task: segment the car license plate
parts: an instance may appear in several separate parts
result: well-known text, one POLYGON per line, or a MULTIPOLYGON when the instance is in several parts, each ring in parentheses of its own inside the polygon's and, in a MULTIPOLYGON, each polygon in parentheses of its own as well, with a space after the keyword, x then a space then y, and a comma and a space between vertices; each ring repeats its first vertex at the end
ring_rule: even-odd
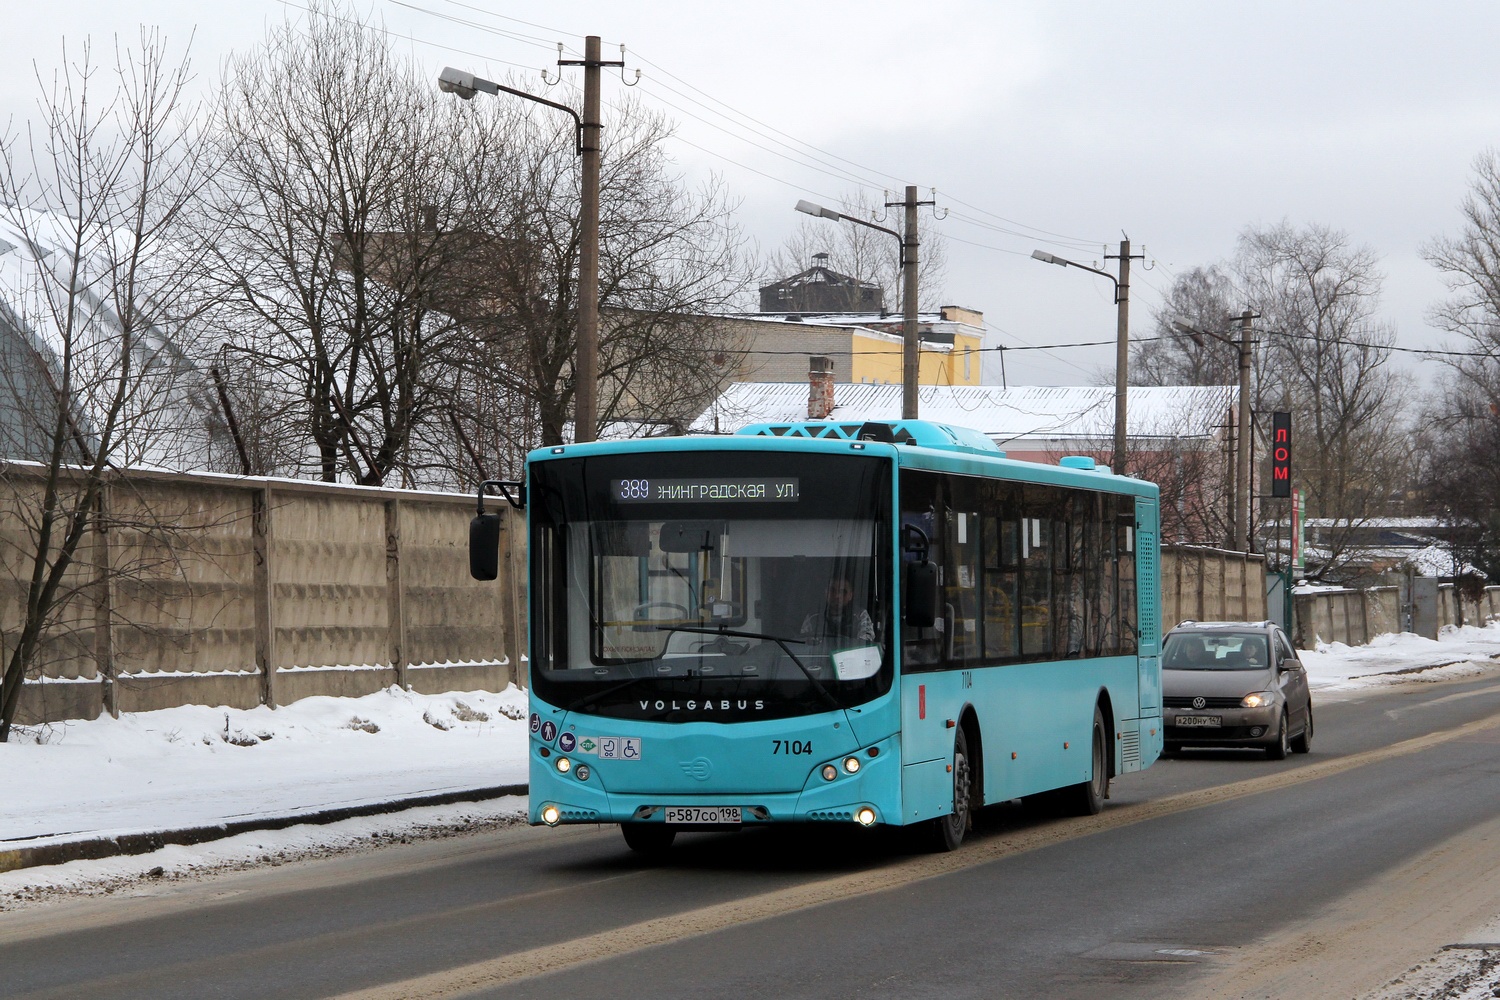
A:
POLYGON ((1175 720, 1175 725, 1179 727, 1204 728, 1221 728, 1221 716, 1186 716, 1178 715, 1175 720))
POLYGON ((741 808, 736 806, 722 806, 672 807, 665 807, 664 821, 669 824, 678 825, 720 825, 741 823, 741 808))

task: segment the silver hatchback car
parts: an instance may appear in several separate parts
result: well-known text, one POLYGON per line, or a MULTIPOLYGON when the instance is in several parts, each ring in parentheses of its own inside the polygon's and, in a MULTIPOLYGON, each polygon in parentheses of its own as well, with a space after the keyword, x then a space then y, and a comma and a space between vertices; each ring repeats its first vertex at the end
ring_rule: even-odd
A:
POLYGON ((1171 629, 1163 642, 1162 669, 1165 751, 1171 752, 1186 746, 1263 748, 1270 759, 1284 759, 1290 751, 1306 754, 1311 749, 1314 727, 1312 706, 1306 672, 1282 629, 1271 622, 1188 622, 1171 629))

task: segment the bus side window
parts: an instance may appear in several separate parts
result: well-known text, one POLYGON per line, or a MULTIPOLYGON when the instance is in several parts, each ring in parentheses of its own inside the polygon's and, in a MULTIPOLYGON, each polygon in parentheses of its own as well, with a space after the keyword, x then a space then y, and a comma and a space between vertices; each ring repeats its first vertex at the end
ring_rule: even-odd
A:
MULTIPOLYGON (((944 585, 944 532, 940 530, 939 505, 940 478, 937 474, 903 469, 900 475, 900 523, 918 528, 929 540, 928 558, 938 567, 940 593, 944 585)), ((903 669, 918 671, 940 669, 943 659, 947 622, 939 620, 932 629, 901 625, 903 669)), ((918 554, 903 550, 900 554, 901 563, 916 562, 918 554)))
POLYGON ((985 659, 1012 659, 1019 655, 1018 609, 1019 605, 1019 558, 1021 525, 1017 510, 1013 508, 998 514, 986 513, 982 521, 984 574, 983 601, 983 633, 985 659))
POLYGON ((946 525, 943 553, 943 585, 947 659, 951 665, 971 665, 979 661, 979 629, 981 584, 980 571, 981 538, 977 484, 971 478, 947 477, 948 503, 944 512, 946 525))
POLYGON ((1135 502, 1132 497, 1121 497, 1119 515, 1116 522, 1116 542, 1118 557, 1118 601, 1120 624, 1120 652, 1133 654, 1137 648, 1137 612, 1135 502))
POLYGON ((1057 492, 1054 488, 1027 486, 1024 491, 1025 500, 1021 536, 1021 595, 1020 624, 1022 657, 1032 657, 1052 653, 1052 591, 1053 516, 1057 492))

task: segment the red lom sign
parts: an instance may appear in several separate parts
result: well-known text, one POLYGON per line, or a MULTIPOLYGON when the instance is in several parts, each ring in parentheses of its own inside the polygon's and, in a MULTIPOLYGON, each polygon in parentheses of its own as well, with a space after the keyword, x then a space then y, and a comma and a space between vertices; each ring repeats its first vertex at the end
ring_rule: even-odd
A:
POLYGON ((1272 497, 1291 497, 1290 469, 1291 461, 1291 416, 1289 412, 1275 411, 1273 415, 1272 430, 1272 497))

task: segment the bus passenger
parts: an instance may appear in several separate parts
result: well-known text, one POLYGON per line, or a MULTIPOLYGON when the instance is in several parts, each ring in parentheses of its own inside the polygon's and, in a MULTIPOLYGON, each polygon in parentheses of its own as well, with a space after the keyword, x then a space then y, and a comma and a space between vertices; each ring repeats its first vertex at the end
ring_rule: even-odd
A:
POLYGON ((830 579, 826 593, 826 602, 823 612, 808 615, 803 621, 799 631, 800 635, 833 641, 840 640, 851 640, 863 643, 874 643, 876 636, 873 621, 865 609, 856 609, 854 605, 855 588, 847 574, 837 574, 830 579))

